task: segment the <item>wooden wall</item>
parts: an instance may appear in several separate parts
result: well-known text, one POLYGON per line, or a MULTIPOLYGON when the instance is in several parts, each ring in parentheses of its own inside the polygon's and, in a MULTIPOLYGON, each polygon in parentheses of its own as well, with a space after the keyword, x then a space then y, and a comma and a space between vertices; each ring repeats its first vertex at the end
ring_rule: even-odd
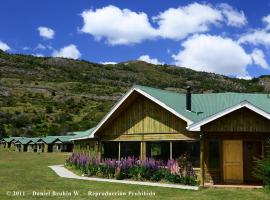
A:
POLYGON ((234 132, 236 133, 217 132, 213 133, 209 132, 204 134, 204 140, 205 144, 204 153, 205 157, 204 161, 205 177, 205 181, 208 182, 219 183, 223 181, 223 151, 222 146, 223 140, 232 140, 253 141, 261 141, 263 145, 263 153, 265 154, 266 147, 266 143, 267 139, 270 139, 270 131, 269 133, 265 133, 261 132, 260 133, 250 132, 234 132), (208 155, 209 151, 208 146, 208 142, 211 140, 215 140, 219 141, 219 146, 220 168, 209 168, 208 163, 209 158, 208 155))
POLYGON ((247 108, 242 108, 222 117, 203 126, 202 127, 202 131, 205 132, 270 132, 270 120, 267 119, 258 114, 253 111, 252 111, 247 108))
POLYGON ((223 175, 222 144, 223 140, 230 139, 234 139, 246 141, 252 140, 256 140, 264 142, 270 137, 270 120, 267 119, 256 113, 252 111, 247 108, 242 108, 235 111, 203 126, 202 127, 202 131, 204 135, 205 143, 205 153, 204 151, 205 157, 204 163, 205 173, 205 181, 210 182, 219 183, 223 181, 223 175), (210 169, 208 166, 208 141, 212 139, 218 140, 220 145, 219 152, 220 150, 220 168, 214 169, 210 169))
POLYGON ((100 136, 101 140, 129 141, 140 141, 163 140, 191 140, 199 137, 199 134, 186 131, 186 127, 187 125, 185 121, 180 119, 155 103, 143 96, 139 95, 120 113, 102 130, 96 134, 100 136))
POLYGON ((99 145, 98 141, 94 140, 76 140, 75 142, 74 140, 74 145, 73 152, 76 153, 82 154, 90 156, 96 156, 94 157, 98 156, 99 145))

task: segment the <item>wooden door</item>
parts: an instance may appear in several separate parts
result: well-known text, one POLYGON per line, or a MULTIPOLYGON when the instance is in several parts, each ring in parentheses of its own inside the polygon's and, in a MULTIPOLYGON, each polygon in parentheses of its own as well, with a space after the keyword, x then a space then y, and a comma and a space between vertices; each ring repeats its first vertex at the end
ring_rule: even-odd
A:
POLYGON ((224 182, 227 183, 243 183, 243 144, 242 140, 224 140, 223 143, 223 174, 224 182))

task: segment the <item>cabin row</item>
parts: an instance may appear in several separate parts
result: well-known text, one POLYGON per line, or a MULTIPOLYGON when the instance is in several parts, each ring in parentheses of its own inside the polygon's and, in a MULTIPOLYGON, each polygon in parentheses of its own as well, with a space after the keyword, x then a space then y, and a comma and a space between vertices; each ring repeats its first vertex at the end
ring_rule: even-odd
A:
POLYGON ((19 152, 72 152, 73 150, 74 142, 71 140, 77 137, 81 137, 82 136, 84 132, 72 132, 67 135, 63 136, 53 136, 39 137, 41 138, 35 137, 12 137, 4 138, 0 140, 0 144, 3 148, 7 148, 12 149, 19 152))
POLYGON ((258 180, 254 177, 253 172, 255 165, 254 158, 260 158, 266 154, 267 140, 270 136, 270 96, 266 94, 234 93, 211 93, 193 94, 189 87, 186 93, 181 93, 163 90, 142 86, 134 86, 116 103, 108 114, 99 122, 97 126, 89 130, 86 136, 79 137, 74 139, 74 147, 73 151, 78 153, 96 156, 100 159, 113 158, 120 159, 124 157, 133 156, 142 159, 150 157, 160 160, 177 159, 180 155, 188 154, 194 168, 198 171, 201 185, 208 184, 242 184, 257 183, 258 180))

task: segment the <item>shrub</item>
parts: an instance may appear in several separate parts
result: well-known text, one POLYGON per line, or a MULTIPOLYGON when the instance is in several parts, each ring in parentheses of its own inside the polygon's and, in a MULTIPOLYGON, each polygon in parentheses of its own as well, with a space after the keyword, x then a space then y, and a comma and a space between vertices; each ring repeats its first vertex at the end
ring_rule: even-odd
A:
POLYGON ((267 142, 266 153, 264 158, 258 159, 255 160, 256 164, 256 165, 255 169, 253 173, 255 177, 262 181, 263 181, 264 185, 268 188, 270 188, 270 139, 268 139, 267 142))
POLYGON ((100 163, 99 159, 98 159, 94 157, 90 157, 89 160, 87 171, 87 175, 89 176, 93 176, 97 175, 97 174, 99 167, 100 163))
POLYGON ((73 153, 67 160, 66 164, 80 170, 83 173, 89 176, 96 176, 106 178, 115 178, 119 180, 130 178, 137 180, 141 180, 160 181, 164 179, 170 182, 189 185, 197 185, 196 177, 193 171, 191 163, 188 161, 188 157, 185 154, 176 160, 168 160, 167 166, 161 161, 151 158, 147 158, 143 160, 138 159, 133 157, 123 158, 119 161, 115 159, 105 159, 102 164, 97 158, 73 153))
POLYGON ((152 181, 156 181, 157 182, 165 178, 165 174, 167 170, 164 168, 160 168, 156 170, 152 175, 150 179, 152 181))

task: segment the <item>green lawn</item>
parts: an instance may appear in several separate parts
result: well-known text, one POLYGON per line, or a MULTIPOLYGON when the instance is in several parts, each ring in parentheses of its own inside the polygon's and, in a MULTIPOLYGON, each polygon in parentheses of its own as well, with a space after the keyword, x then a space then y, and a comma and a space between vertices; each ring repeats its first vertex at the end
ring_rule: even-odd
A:
POLYGON ((35 154, 37 153, 25 153, 9 152, 0 150, 0 200, 11 199, 89 199, 139 199, 198 199, 203 200, 220 199, 218 200, 227 199, 231 200, 236 199, 243 199, 247 200, 252 199, 270 199, 270 192, 263 190, 251 190, 229 189, 202 189, 199 191, 193 191, 174 189, 140 186, 96 182, 80 180, 72 180, 58 177, 48 166, 58 164, 63 164, 68 155, 67 154, 53 153, 35 154), (156 196, 148 197, 150 196, 142 197, 127 196, 113 197, 115 196, 107 197, 92 197, 87 195, 88 191, 97 192, 117 192, 117 191, 129 193, 129 191, 138 192, 136 191, 154 192, 156 196), (63 192, 61 191, 71 192, 75 190, 79 192, 79 196, 66 197, 40 197, 32 196, 33 191, 39 192, 50 191, 63 192), (18 197, 8 196, 7 193, 14 191, 25 191, 25 197, 18 197))

